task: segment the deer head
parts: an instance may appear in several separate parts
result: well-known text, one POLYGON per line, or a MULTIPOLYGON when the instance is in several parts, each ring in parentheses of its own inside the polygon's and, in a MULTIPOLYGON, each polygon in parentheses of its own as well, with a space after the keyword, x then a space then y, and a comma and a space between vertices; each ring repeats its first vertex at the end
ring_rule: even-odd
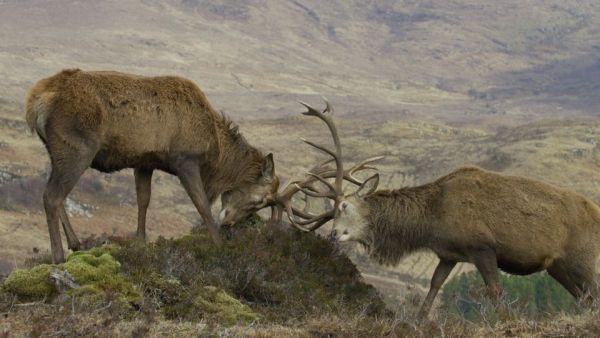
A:
POLYGON ((254 181, 241 184, 234 189, 224 192, 221 196, 221 210, 219 214, 219 221, 221 225, 232 225, 251 214, 274 203, 279 185, 279 179, 275 174, 275 168, 272 154, 268 154, 262 161, 260 174, 254 181))

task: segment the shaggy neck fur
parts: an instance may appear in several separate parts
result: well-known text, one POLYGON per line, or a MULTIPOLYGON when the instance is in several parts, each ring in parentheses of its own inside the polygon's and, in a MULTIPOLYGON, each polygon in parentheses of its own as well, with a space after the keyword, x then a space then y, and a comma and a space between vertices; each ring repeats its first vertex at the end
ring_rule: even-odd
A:
POLYGON ((379 191, 365 198, 365 202, 369 211, 366 216, 368 223, 367 233, 363 234, 364 244, 369 250, 372 257, 382 264, 391 265, 397 265, 404 255, 427 247, 430 233, 430 224, 427 215, 431 214, 429 210, 430 201, 436 193, 435 188, 431 185, 387 191, 379 191))
POLYGON ((262 172, 262 163, 264 156, 259 150, 250 145, 239 131, 238 127, 230 120, 223 115, 217 117, 215 123, 217 138, 217 144, 216 165, 207 172, 209 177, 203 178, 204 182, 211 182, 206 188, 208 197, 212 202, 220 194, 237 186, 244 183, 256 183, 260 179, 262 172))

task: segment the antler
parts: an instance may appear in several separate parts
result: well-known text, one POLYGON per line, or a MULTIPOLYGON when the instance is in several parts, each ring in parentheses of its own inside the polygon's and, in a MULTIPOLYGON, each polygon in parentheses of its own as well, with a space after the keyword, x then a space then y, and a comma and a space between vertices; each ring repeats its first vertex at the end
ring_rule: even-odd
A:
POLYGON ((372 157, 356 164, 348 170, 343 169, 341 145, 336 127, 331 117, 332 109, 331 105, 325 100, 326 108, 321 112, 305 103, 299 102, 309 110, 303 115, 314 116, 325 122, 333 138, 334 150, 307 140, 303 139, 304 142, 333 157, 309 172, 304 180, 297 180, 290 183, 277 197, 272 208, 271 224, 281 221, 283 210, 287 213, 290 223, 300 230, 305 231, 314 231, 330 220, 334 218, 340 198, 343 196, 342 185, 344 179, 356 185, 360 185, 363 183, 353 175, 359 171, 368 169, 377 170, 369 164, 383 158, 383 156, 372 157), (294 208, 291 203, 292 197, 299 192, 311 197, 334 199, 334 205, 332 209, 316 215, 294 208), (328 190, 320 191, 312 185, 317 182, 322 183, 328 190), (335 162, 335 169, 326 166, 329 162, 335 162), (331 178, 335 179, 333 184, 326 180, 331 178))

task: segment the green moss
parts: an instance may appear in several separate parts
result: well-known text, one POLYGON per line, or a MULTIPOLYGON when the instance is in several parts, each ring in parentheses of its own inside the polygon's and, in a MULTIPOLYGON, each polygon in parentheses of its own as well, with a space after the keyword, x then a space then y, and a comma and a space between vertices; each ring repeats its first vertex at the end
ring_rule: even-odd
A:
POLYGON ((73 297, 77 299, 78 302, 85 305, 92 306, 101 303, 105 299, 106 295, 105 291, 95 284, 87 284, 89 285, 84 285, 79 288, 69 290, 68 294, 73 297))
POLYGON ((86 251, 83 251, 75 252, 68 257, 70 257, 74 255, 77 256, 77 255, 87 253, 92 255, 98 257, 104 254, 109 254, 114 256, 114 252, 115 254, 120 248, 120 246, 115 244, 103 244, 105 245, 98 246, 90 249, 86 251))
POLYGON ((228 294, 224 290, 211 286, 206 286, 199 289, 199 291, 194 299, 194 303, 202 312, 204 316, 216 319, 221 323, 232 325, 241 322, 247 322, 259 320, 260 316, 254 312, 246 305, 242 303, 228 294))
POLYGON ((3 291, 17 295, 24 299, 32 300, 37 299, 43 299, 51 296, 56 293, 55 287, 50 283, 49 276, 50 271, 56 266, 48 264, 42 264, 29 269, 18 269, 12 272, 3 283, 2 287, 3 291))
POLYGON ((66 269, 74 278, 76 282, 82 285, 107 279, 113 278, 118 273, 119 264, 110 254, 106 253, 96 256, 89 252, 76 252, 69 256, 66 263, 62 264, 62 268, 66 269))
POLYGON ((99 247, 86 251, 76 252, 70 255, 65 263, 57 265, 44 264, 36 266, 30 269, 23 269, 17 270, 10 274, 3 285, 3 290, 28 300, 41 300, 55 295, 57 291, 49 279, 49 273, 54 268, 66 270, 81 287, 69 290, 68 294, 77 297, 81 301, 90 305, 106 298, 108 294, 112 295, 121 305, 128 305, 140 301, 141 296, 132 283, 126 280, 119 272, 119 264, 110 253, 115 251, 117 247, 112 245, 99 247))

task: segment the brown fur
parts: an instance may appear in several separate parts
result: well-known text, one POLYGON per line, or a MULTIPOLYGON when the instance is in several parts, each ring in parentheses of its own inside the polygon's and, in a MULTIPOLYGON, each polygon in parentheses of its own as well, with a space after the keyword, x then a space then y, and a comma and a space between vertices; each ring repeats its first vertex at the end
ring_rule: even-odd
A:
MULTIPOLYGON (((108 71, 88 72, 75 69, 64 71, 36 83, 28 95, 26 105, 26 120, 31 130, 35 130, 46 146, 52 162, 52 174, 44 199, 47 212, 64 199, 85 169, 89 167, 105 172, 110 172, 126 168, 135 168, 139 208, 138 235, 145 237, 145 214, 150 195, 150 183, 153 170, 158 169, 178 176, 216 239, 209 206, 220 193, 242 186, 259 183, 265 158, 260 151, 248 144, 233 123, 213 109, 200 89, 189 80, 173 76, 147 77, 108 71)), ((51 241, 56 260, 62 260, 62 248, 58 249, 60 238, 54 238, 51 230, 51 241)), ((52 229, 55 216, 52 210, 48 226, 52 229)))
POLYGON ((488 286, 498 292, 499 288, 498 268, 513 274, 529 274, 545 269, 576 297, 596 295, 595 265, 600 252, 600 208, 590 200, 578 194, 527 178, 507 176, 473 167, 464 167, 435 181, 421 186, 388 191, 379 191, 360 199, 355 197, 347 199, 349 203, 354 203, 368 225, 362 228, 357 240, 369 247, 373 257, 383 264, 397 264, 404 255, 418 250, 427 249, 434 251, 440 259, 440 264, 434 274, 430 291, 422 309, 422 315, 427 313, 439 288, 457 262, 470 262, 477 266, 488 286))

